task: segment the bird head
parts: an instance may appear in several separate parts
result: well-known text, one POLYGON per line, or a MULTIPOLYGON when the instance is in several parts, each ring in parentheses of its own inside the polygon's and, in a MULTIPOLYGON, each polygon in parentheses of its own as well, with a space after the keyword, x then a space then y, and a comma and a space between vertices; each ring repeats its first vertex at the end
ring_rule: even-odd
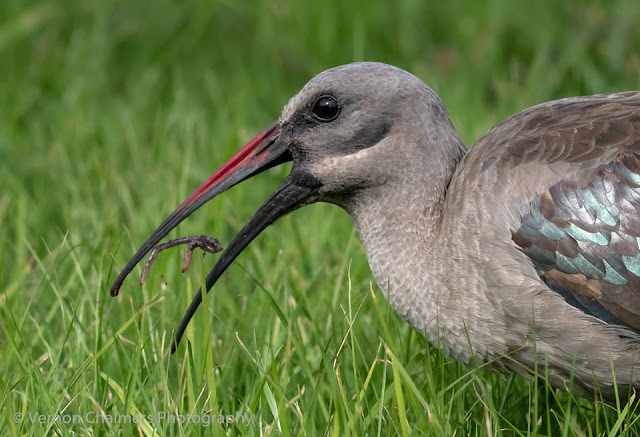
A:
MULTIPOLYGON (((111 289, 111 296, 117 295, 125 278, 153 247, 180 223, 207 202, 235 185, 277 165, 292 161, 292 170, 284 181, 229 244, 207 277, 206 290, 210 289, 224 271, 260 232, 280 217, 302 206, 323 200, 347 207, 350 199, 369 189, 382 186, 402 177, 403 171, 410 171, 410 163, 416 152, 410 148, 412 143, 402 141, 402 133, 412 128, 406 124, 414 123, 424 130, 425 119, 436 127, 441 117, 448 122, 446 111, 436 94, 416 77, 396 67, 378 63, 367 62, 350 64, 326 70, 312 79, 287 104, 278 120, 249 142, 214 173, 165 219, 129 261, 116 279, 111 289)), ((189 313, 177 335, 178 341, 190 317, 189 313)))

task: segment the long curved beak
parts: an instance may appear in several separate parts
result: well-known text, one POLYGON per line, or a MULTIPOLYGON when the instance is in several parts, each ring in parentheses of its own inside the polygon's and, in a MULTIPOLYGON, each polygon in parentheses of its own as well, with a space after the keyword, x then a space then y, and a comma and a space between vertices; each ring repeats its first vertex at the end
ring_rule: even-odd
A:
MULTIPOLYGON (((110 290, 111 296, 116 296, 126 278, 140 261, 174 228, 186 218, 211 199, 237 184, 274 166, 291 161, 292 157, 280 135, 278 124, 274 123, 249 142, 212 175, 172 213, 164 221, 138 250, 125 266, 114 282, 110 290)), ((206 282, 206 292, 210 289, 225 270, 259 233, 281 216, 297 208, 312 194, 315 188, 308 183, 298 184, 292 173, 234 238, 207 277, 206 282)), ((176 333, 175 342, 171 344, 173 354, 189 322, 202 300, 202 294, 200 289, 193 300, 176 333)))

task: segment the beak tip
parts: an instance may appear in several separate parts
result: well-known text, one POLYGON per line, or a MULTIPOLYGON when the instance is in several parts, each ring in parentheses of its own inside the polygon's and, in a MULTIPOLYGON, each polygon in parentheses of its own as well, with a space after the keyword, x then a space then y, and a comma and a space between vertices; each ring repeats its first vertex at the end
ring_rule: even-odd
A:
MULTIPOLYGON (((214 173, 158 227, 125 266, 116 279, 110 289, 110 296, 114 297, 118 295, 125 279, 148 252, 165 236, 183 220, 206 202, 231 187, 273 166, 292 161, 292 157, 284 142, 279 141, 279 124, 276 122, 253 139, 242 148, 214 173)), ((236 245, 237 253, 227 259, 226 264, 219 269, 220 275, 240 251, 263 229, 283 213, 284 209, 277 205, 263 224, 258 223, 260 229, 247 241, 240 240, 236 245)), ((175 354, 181 338, 191 317, 202 300, 201 292, 199 291, 188 311, 175 337, 171 343, 171 354, 175 354)), ((220 252, 223 248, 215 239, 211 246, 204 250, 213 253, 220 252)), ((211 287, 208 276, 208 284, 207 289, 211 287)), ((181 271, 186 272, 188 265, 181 271)), ((141 283, 145 281, 141 277, 141 283)))
POLYGON ((120 289, 121 285, 122 285, 121 281, 116 281, 112 286, 110 290, 110 295, 111 297, 115 297, 118 296, 120 289))

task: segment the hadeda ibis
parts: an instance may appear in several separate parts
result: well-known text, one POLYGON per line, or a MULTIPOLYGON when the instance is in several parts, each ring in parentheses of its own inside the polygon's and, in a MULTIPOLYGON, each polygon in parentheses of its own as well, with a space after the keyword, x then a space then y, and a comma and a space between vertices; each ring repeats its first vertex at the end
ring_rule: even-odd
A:
MULTIPOLYGON (((526 373, 533 368, 543 369, 551 384, 565 388, 571 379, 575 393, 613 399, 615 383, 622 394, 640 384, 640 91, 560 99, 529 108, 500 122, 468 150, 455 131, 442 100, 422 81, 404 70, 380 63, 364 62, 332 68, 314 77, 285 107, 278 120, 239 151, 179 206, 147 240, 119 274, 110 292, 116 295, 126 277, 150 250, 178 224, 207 201, 240 182, 281 163, 293 161, 291 173, 228 246, 206 278, 207 292, 235 258, 258 234, 280 216, 319 200, 340 206, 350 214, 361 237, 374 278, 396 312, 432 342, 439 342, 447 353, 466 364, 478 359, 500 369, 526 373)), ((199 291, 177 331, 173 352, 203 296, 199 291)))

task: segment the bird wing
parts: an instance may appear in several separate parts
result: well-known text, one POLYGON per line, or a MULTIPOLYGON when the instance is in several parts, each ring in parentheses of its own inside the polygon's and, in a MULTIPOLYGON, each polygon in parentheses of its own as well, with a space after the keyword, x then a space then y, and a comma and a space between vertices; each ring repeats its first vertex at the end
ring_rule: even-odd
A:
POLYGON ((475 182, 490 189, 495 198, 508 199, 512 240, 530 259, 541 277, 551 289, 562 295, 567 302, 606 322, 620 324, 640 330, 640 91, 559 100, 530 108, 503 121, 481 138, 463 160, 465 168, 475 170, 475 182))

